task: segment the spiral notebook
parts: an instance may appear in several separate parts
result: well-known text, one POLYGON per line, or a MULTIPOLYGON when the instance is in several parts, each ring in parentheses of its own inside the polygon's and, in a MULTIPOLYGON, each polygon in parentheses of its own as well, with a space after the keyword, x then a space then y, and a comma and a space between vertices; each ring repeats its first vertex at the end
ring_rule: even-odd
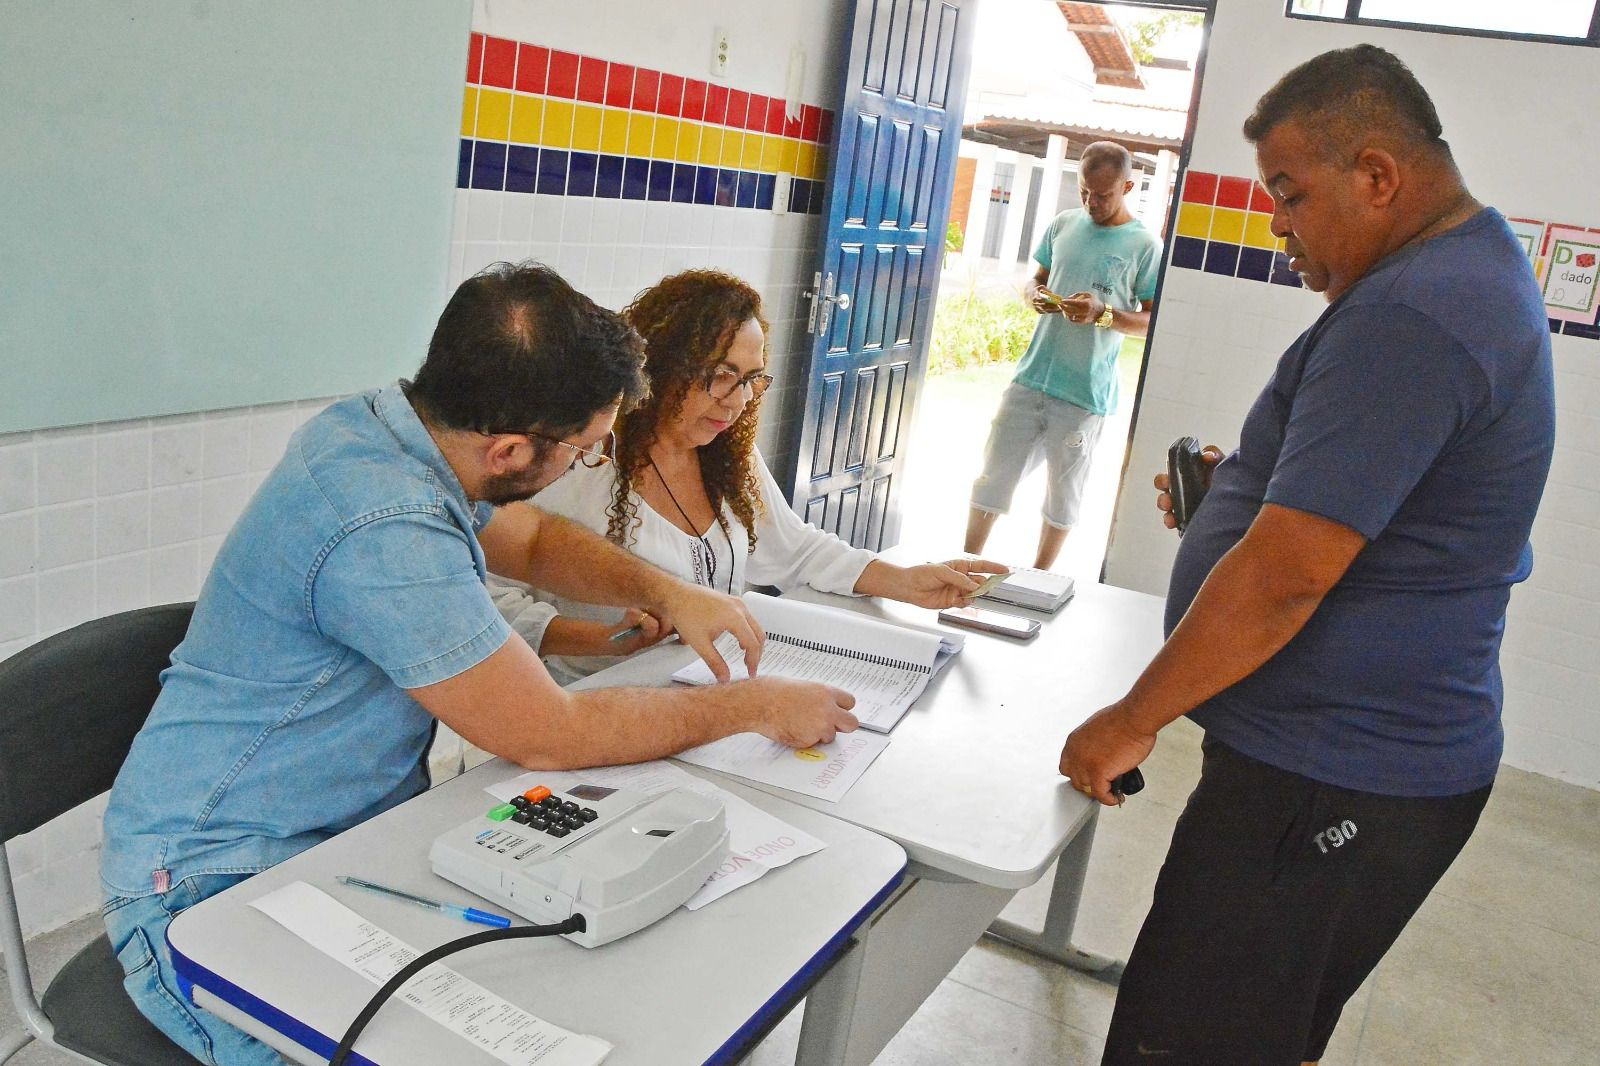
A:
MULTIPOLYGON (((748 592, 743 599, 768 636, 757 671, 761 675, 823 682, 846 690, 856 697, 854 711, 863 728, 887 734, 906 713, 944 662, 962 648, 962 639, 903 627, 840 609, 748 592)), ((741 648, 730 634, 724 634, 715 644, 735 680, 747 677, 741 648)), ((714 683, 714 677, 705 662, 698 660, 674 673, 675 681, 701 685, 714 683)))

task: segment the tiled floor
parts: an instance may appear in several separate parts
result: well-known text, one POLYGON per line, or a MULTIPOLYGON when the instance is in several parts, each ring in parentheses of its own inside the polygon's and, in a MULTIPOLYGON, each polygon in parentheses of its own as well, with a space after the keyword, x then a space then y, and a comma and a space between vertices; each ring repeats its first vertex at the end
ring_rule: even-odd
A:
MULTIPOLYGON (((1345 1012, 1324 1066, 1593 1066, 1600 1061, 1600 794, 1512 769, 1503 770, 1477 834, 1413 923, 1345 1012)), ((973 1064, 1095 1064, 1115 997, 1112 987, 987 939, 973 948, 878 1059, 881 1066, 969 1066, 973 1064)), ((1101 817, 1078 929, 1081 946, 1124 957, 1137 932, 1174 821, 1198 770, 1198 731, 1182 721, 1167 730, 1145 768, 1149 789, 1120 809, 1101 817)), ((29 947, 37 972, 46 977, 99 928, 91 918, 40 938, 29 947)), ((791 1063, 800 1020, 797 1011, 752 1055, 753 1066, 791 1063)), ((1017 895, 1006 916, 1035 925, 1042 920, 1049 874, 1040 884, 1017 895)), ((15 1066, 43 1066, 76 1061, 34 1046, 12 1059, 15 1066)), ((6 996, 4 1026, 15 1025, 6 996)))

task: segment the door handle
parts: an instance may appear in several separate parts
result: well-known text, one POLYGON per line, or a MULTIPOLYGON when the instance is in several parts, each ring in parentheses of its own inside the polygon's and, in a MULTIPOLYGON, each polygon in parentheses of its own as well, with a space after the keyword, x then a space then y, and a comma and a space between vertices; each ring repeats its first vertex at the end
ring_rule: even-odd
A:
POLYGON ((834 306, 842 312, 848 312, 852 301, 848 293, 834 293, 834 277, 830 272, 825 276, 820 272, 815 272, 812 288, 805 290, 801 295, 809 301, 807 324, 808 334, 826 332, 834 306))

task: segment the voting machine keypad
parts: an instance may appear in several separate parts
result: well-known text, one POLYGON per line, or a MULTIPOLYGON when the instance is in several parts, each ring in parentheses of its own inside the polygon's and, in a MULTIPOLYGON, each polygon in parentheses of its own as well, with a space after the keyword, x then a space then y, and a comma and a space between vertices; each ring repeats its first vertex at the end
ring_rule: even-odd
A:
POLYGON ((601 818, 601 812, 589 803, 607 806, 604 802, 615 790, 589 785, 576 786, 565 796, 555 793, 541 784, 490 809, 485 817, 497 826, 477 834, 477 844, 495 852, 509 854, 519 859, 547 855, 584 835, 601 818), (541 846, 540 836, 561 842, 555 847, 541 846))

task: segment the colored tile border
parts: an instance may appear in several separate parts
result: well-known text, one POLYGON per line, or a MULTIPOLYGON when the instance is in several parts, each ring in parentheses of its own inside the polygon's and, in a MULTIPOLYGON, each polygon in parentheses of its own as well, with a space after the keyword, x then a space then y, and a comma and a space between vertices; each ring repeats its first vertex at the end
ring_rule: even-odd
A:
POLYGON ((771 209, 777 192, 777 174, 790 173, 789 211, 821 213, 828 143, 834 120, 832 111, 806 103, 790 118, 786 100, 724 85, 475 32, 472 36, 465 86, 457 187, 558 195, 667 201, 771 209))
MULTIPOLYGON (((1273 209, 1271 197, 1258 181, 1250 178, 1190 170, 1185 176, 1173 238, 1170 264, 1175 267, 1287 287, 1304 288, 1300 278, 1290 270, 1282 241, 1271 235, 1270 222, 1273 209)), ((1600 340, 1600 326, 1550 320, 1551 333, 1600 340)))

